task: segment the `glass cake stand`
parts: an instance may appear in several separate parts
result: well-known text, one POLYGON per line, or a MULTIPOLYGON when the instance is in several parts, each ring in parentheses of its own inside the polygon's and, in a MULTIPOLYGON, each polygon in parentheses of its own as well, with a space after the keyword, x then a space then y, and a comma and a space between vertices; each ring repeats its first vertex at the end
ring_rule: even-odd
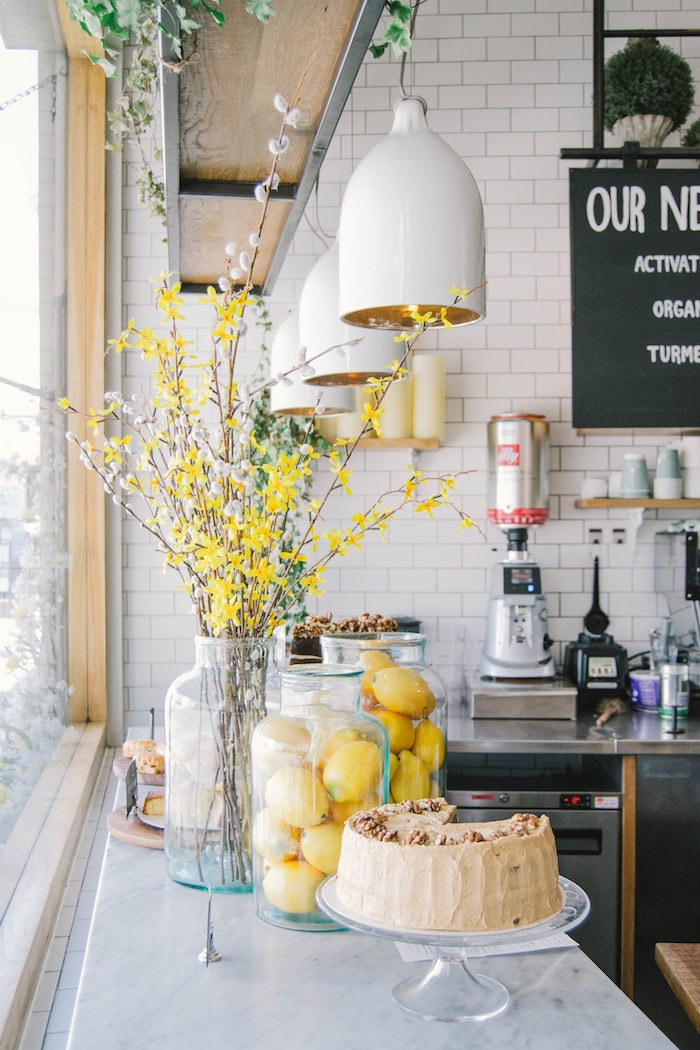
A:
POLYGON ((338 899, 336 876, 331 876, 322 883, 317 892, 318 906, 334 920, 352 929, 384 939, 432 946, 436 954, 427 971, 404 979, 393 988, 392 995, 397 1004, 410 1013, 428 1020, 455 1022, 486 1019, 502 1012, 508 1004, 509 992, 498 980, 472 972, 465 950, 470 947, 513 946, 525 940, 529 941, 572 930, 586 919, 590 910, 590 901, 582 889, 566 878, 558 877, 562 897, 562 906, 559 912, 543 922, 496 931, 473 933, 411 929, 371 920, 345 907, 338 899))

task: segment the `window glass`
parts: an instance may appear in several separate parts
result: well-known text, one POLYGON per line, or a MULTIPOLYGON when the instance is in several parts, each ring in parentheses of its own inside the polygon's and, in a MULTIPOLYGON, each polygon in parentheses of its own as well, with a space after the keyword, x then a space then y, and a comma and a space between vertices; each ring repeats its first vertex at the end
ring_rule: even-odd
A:
POLYGON ((3 250, 0 254, 0 845, 4 842, 61 734, 67 715, 68 686, 65 681, 64 595, 66 582, 64 418, 54 409, 64 362, 63 169, 65 122, 65 57, 55 44, 55 29, 46 4, 30 7, 24 0, 7 0, 0 13, 0 226, 3 231, 3 250))

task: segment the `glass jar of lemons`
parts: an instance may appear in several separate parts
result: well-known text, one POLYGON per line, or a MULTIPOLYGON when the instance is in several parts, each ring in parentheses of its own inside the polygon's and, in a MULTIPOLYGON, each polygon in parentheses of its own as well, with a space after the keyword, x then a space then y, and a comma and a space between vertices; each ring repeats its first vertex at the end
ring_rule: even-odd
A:
POLYGON ((319 664, 280 668, 280 713, 266 717, 256 728, 252 738, 253 800, 253 887, 257 916, 274 925, 311 931, 342 928, 317 908, 315 893, 322 881, 336 871, 344 822, 352 814, 387 802, 389 775, 389 744, 387 731, 379 721, 363 713, 360 706, 363 671, 360 667, 319 664))
POLYGON ((322 661, 360 667, 363 672, 361 687, 362 709, 385 726, 390 743, 389 801, 398 802, 415 799, 444 796, 446 788, 446 765, 447 706, 445 688, 439 676, 425 658, 426 637, 417 633, 384 632, 349 634, 335 633, 321 637, 322 661))

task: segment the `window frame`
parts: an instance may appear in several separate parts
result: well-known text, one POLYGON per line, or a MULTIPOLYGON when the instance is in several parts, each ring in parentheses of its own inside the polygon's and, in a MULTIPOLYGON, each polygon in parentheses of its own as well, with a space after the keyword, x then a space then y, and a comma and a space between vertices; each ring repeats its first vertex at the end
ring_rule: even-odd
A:
MULTIPOLYGON (((102 489, 74 456, 68 458, 67 544, 72 566, 68 586, 68 679, 73 687, 68 725, 5 847, 0 863, 0 1046, 13 1048, 18 1045, 43 965, 106 747, 107 693, 105 500, 102 489)), ((106 87, 104 71, 90 62, 83 50, 97 51, 97 46, 68 16, 65 0, 51 0, 67 51, 66 215, 67 389, 77 405, 100 405, 104 397, 106 182, 105 137, 106 87)))

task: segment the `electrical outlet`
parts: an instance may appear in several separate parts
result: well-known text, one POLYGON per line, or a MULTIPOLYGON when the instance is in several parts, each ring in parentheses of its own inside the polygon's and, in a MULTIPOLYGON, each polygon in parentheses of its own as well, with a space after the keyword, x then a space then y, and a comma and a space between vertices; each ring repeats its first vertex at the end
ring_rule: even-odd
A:
POLYGON ((624 524, 616 523, 607 523, 605 524, 588 525, 586 528, 586 535, 587 543, 592 546, 600 546, 608 544, 621 545, 627 543, 627 529, 624 524))

